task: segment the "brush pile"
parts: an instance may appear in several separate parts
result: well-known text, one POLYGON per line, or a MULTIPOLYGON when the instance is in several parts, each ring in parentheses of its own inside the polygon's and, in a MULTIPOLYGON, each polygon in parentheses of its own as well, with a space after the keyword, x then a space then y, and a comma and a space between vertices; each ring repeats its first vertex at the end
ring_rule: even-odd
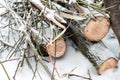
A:
MULTIPOLYGON (((52 76, 51 72, 48 69, 44 62, 45 58, 49 56, 57 73, 57 69, 55 67, 55 62, 51 60, 51 57, 53 59, 62 58, 64 55, 66 51, 67 47, 66 43, 66 39, 70 39, 75 45, 82 54, 86 56, 89 60, 95 67, 98 71, 98 74, 101 74, 108 69, 109 69, 113 68, 117 66, 117 59, 112 52, 107 49, 103 44, 102 40, 106 35, 108 32, 110 27, 109 14, 109 13, 103 5, 103 1, 88 2, 84 0, 53 0, 18 0, 20 1, 14 0, 5 0, 0 3, 0 7, 4 9, 2 13, 0 14, 1 16, 1 23, 5 21, 6 23, 1 26, 0 25, 1 30, 0 39, 1 43, 0 44, 0 50, 1 54, 5 53, 7 50, 8 54, 6 56, 8 61, 12 59, 16 56, 20 58, 16 58, 20 60, 14 76, 14 80, 18 69, 23 65, 24 59, 28 60, 29 65, 31 66, 29 59, 29 58, 34 57, 37 65, 37 60, 42 65, 48 74, 48 75, 52 76), (6 30, 6 32, 3 31, 6 30)), ((33 73, 35 73, 34 70, 33 73)))

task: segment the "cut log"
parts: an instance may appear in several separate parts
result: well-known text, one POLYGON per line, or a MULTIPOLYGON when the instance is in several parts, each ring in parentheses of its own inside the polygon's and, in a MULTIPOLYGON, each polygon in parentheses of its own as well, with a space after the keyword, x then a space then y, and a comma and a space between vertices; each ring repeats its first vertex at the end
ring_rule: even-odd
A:
POLYGON ((46 45, 46 49, 49 55, 56 58, 63 56, 66 50, 66 45, 65 41, 61 38, 59 39, 58 39, 54 42, 50 44, 48 44, 46 45))
MULTIPOLYGON (((98 72, 98 74, 101 74, 105 71, 109 69, 113 68, 117 66, 117 62, 118 62, 116 58, 112 52, 105 47, 105 46, 101 41, 97 42, 93 42, 86 40, 86 39, 82 33, 82 32, 76 27, 80 25, 76 22, 75 21, 71 21, 71 23, 66 33, 67 36, 71 36, 69 38, 71 39, 81 53, 86 56, 93 65, 94 65, 98 72)), ((69 20, 68 22, 70 22, 69 20)))
POLYGON ((110 11, 110 19, 112 24, 112 28, 116 35, 118 39, 118 40, 120 44, 120 0, 104 0, 104 4, 106 8, 108 8, 109 13, 110 11))
POLYGON ((102 16, 96 16, 95 19, 90 19, 86 26, 84 30, 84 36, 88 39, 92 41, 99 41, 103 38, 105 37, 109 30, 109 27, 110 23, 108 19, 102 16))
POLYGON ((99 74, 102 74, 105 70, 113 68, 116 66, 117 66, 117 62, 118 62, 116 59, 111 57, 112 58, 108 58, 106 61, 105 60, 99 68, 98 71, 99 74))

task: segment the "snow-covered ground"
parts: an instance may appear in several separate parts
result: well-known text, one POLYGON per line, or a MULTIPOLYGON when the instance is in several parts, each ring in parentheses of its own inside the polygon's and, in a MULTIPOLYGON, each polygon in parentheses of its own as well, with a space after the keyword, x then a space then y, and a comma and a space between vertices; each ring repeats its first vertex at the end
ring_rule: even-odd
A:
MULTIPOLYGON (((58 59, 56 59, 56 67, 61 77, 58 77, 58 76, 55 71, 55 76, 56 80, 88 80, 83 78, 82 78, 74 76, 74 77, 63 76, 63 74, 69 74, 69 73, 78 75, 86 77, 89 77, 88 71, 88 69, 92 80, 120 80, 120 62, 118 62, 118 68, 114 69, 110 69, 106 71, 101 75, 98 75, 96 70, 95 68, 86 57, 83 56, 81 52, 75 50, 72 45, 71 43, 72 42, 68 40, 66 41, 67 45, 67 50, 65 54, 62 58, 58 59)), ((104 39, 102 40, 106 46, 107 46, 110 51, 114 53, 114 55, 118 57, 119 55, 120 49, 119 44, 114 34, 110 28, 110 31, 104 39)), ((33 73, 29 66, 28 65, 26 61, 24 61, 23 67, 18 71, 16 76, 16 80, 32 80, 33 75, 33 73)), ((13 77, 15 73, 15 70, 18 64, 18 60, 13 60, 15 61, 9 61, 4 63, 4 65, 11 79, 9 80, 13 80, 13 77)), ((33 80, 51 80, 49 76, 45 71, 41 65, 39 63, 38 65, 38 70, 40 74, 41 78, 39 77, 37 73, 36 72, 36 76, 33 80)), ((0 66, 0 80, 8 80, 8 79, 1 65, 0 66)), ((53 68, 52 64, 44 61, 52 73, 53 68)), ((30 59, 30 61, 32 65, 33 69, 35 69, 35 64, 34 59, 30 59)), ((1 60, 2 62, 2 57, 5 55, 3 54, 2 53, 0 61, 1 60)), ((1 11, 0 15, 2 13, 1 11)), ((6 53, 5 56, 7 53, 6 51, 6 53)), ((4 33, 3 31, 2 33, 4 33)))

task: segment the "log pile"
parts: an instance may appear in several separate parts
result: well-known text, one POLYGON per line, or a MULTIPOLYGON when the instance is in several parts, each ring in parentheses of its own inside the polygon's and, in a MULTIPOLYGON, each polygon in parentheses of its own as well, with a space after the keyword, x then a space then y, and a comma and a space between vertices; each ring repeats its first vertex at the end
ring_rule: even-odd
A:
POLYGON ((68 29, 66 35, 68 35, 71 37, 69 37, 77 47, 79 51, 81 51, 83 55, 87 57, 92 64, 93 64, 98 71, 98 74, 101 74, 105 71, 111 68, 115 68, 117 66, 117 62, 118 62, 116 58, 112 52, 108 49, 107 49, 103 43, 101 41, 97 42, 92 42, 86 39, 82 33, 81 32, 81 31, 74 27, 78 26, 80 25, 75 25, 75 22, 73 22, 68 29), (70 36, 71 34, 72 36, 70 36))
MULTIPOLYGON (((98 74, 102 74, 105 71, 112 68, 115 68, 117 65, 118 60, 117 59, 113 53, 108 49, 105 46, 102 42, 101 39, 108 33, 110 24, 109 19, 106 18, 101 16, 95 16, 95 18, 93 18, 88 22, 86 27, 83 29, 83 33, 79 28, 80 24, 79 23, 81 22, 77 21, 79 22, 72 20, 67 20, 67 21, 69 25, 65 25, 69 27, 68 28, 66 32, 65 36, 70 36, 69 39, 71 39, 76 46, 77 46, 78 50, 82 52, 82 54, 86 56, 89 60, 94 65, 98 72, 98 74)), ((67 7, 70 9, 72 8, 67 7)))
MULTIPOLYGON (((36 3, 32 0, 28 0, 32 5, 36 6, 36 8, 42 12, 44 10, 46 10, 42 13, 41 14, 43 18, 43 15, 45 19, 44 22, 47 18, 48 21, 53 23, 62 29, 64 30, 61 33, 61 34, 56 37, 51 41, 46 42, 44 45, 44 47, 40 47, 42 46, 37 44, 39 44, 39 38, 37 41, 35 37, 36 36, 32 36, 32 38, 35 38, 35 39, 31 41, 33 42, 35 47, 36 47, 38 52, 41 53, 47 52, 49 53, 44 55, 49 55, 55 58, 56 58, 60 57, 64 55, 66 49, 66 45, 64 41, 64 40, 61 39, 62 36, 61 35, 64 34, 64 36, 69 36, 69 39, 71 39, 78 49, 78 50, 82 52, 82 54, 86 56, 86 58, 88 58, 90 62, 94 65, 98 72, 98 74, 102 74, 105 71, 112 68, 115 68, 117 65, 118 60, 117 59, 113 53, 108 49, 105 46, 102 42, 101 39, 106 35, 109 30, 109 27, 110 23, 107 17, 103 15, 104 16, 94 16, 93 14, 91 18, 90 16, 90 20, 84 28, 78 26, 81 26, 82 21, 82 19, 84 23, 84 18, 82 17, 76 16, 78 15, 72 15, 75 13, 73 13, 74 11, 79 13, 85 16, 84 11, 80 9, 79 5, 86 6, 90 5, 83 2, 83 4, 81 0, 78 5, 78 3, 74 3, 70 4, 59 1, 59 0, 54 2, 60 5, 68 10, 67 12, 61 11, 56 12, 48 8, 47 8, 41 3, 38 4, 36 3), (44 49, 44 52, 40 51, 44 49), (42 48, 41 49, 41 50, 38 49, 42 48), (64 20, 63 18, 64 16, 64 20), (65 31, 65 35, 64 33, 65 31), (46 51, 45 49, 46 47, 46 51)), ((113 26, 119 26, 117 25, 113 23, 113 26)), ((114 19, 112 19, 110 20, 114 22, 114 19)), ((93 8, 93 5, 90 6, 93 8)), ((111 15, 112 16, 111 18, 115 17, 111 15)), ((119 23, 117 20, 116 23, 119 23)), ((118 30, 117 33, 120 33, 118 30)), ((76 0, 78 1, 80 0, 76 0)), ((31 29, 30 27, 29 29, 31 29)), ((48 39, 49 41, 49 38, 48 39)))
MULTIPOLYGON (((27 60, 28 64, 32 70, 33 72, 33 77, 35 77, 37 71, 37 63, 39 62, 41 65, 51 78, 54 76, 54 69, 59 77, 62 77, 60 76, 55 64, 57 58, 62 58, 62 55, 63 57, 67 48, 65 40, 66 38, 71 40, 75 45, 80 52, 91 62, 96 69, 99 75, 105 72, 106 70, 111 69, 117 67, 118 61, 118 60, 114 54, 107 48, 101 40, 105 37, 109 30, 111 22, 112 24, 113 29, 117 36, 120 43, 120 19, 119 21, 120 15, 120 8, 119 3, 120 5, 120 0, 115 0, 107 1, 109 0, 104 0, 104 4, 106 8, 105 9, 101 3, 97 5, 97 1, 101 1, 99 0, 95 0, 96 4, 94 3, 90 3, 84 0, 66 0, 66 2, 63 0, 49 0, 49 2, 46 0, 23 0, 15 2, 11 0, 3 0, 2 2, 6 4, 0 4, 1 6, 5 8, 5 13, 2 13, 1 18, 1 24, 2 22, 2 18, 6 20, 8 19, 9 24, 10 25, 6 24, 2 27, 1 27, 1 38, 0 42, 2 43, 1 52, 2 53, 6 52, 6 50, 9 50, 7 57, 8 61, 10 61, 14 59, 10 59, 16 54, 20 56, 19 61, 17 67, 15 71, 14 79, 17 72, 20 67, 20 70, 23 65, 24 60, 27 60), (48 55, 53 67, 53 73, 49 70, 46 64, 42 59, 46 61, 43 57, 48 57, 48 55), (32 69, 32 65, 28 62, 28 58, 32 55, 35 59, 36 65, 36 69, 32 69), (7 39, 9 39, 15 43, 14 45, 9 44, 12 43, 7 39), (11 34, 5 34, 7 33, 3 32, 4 30, 8 31, 9 32, 6 32, 11 34), (88 12, 84 12, 86 11, 83 9, 87 9, 88 12), (108 12, 109 10, 110 14, 109 18, 108 12), (49 33, 47 30, 45 29, 49 29, 49 33), (108 11, 106 11, 107 7, 108 11)), ((13 60, 17 60, 19 59, 15 59, 13 60)))

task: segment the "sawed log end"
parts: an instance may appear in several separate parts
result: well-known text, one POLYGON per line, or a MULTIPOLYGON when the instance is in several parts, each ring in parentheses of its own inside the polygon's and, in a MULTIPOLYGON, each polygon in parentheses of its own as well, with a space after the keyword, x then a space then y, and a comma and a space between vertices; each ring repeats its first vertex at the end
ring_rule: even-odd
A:
POLYGON ((110 58, 109 58, 100 65, 98 69, 98 74, 100 74, 100 75, 105 71, 109 69, 116 68, 118 63, 118 60, 112 57, 110 58))

